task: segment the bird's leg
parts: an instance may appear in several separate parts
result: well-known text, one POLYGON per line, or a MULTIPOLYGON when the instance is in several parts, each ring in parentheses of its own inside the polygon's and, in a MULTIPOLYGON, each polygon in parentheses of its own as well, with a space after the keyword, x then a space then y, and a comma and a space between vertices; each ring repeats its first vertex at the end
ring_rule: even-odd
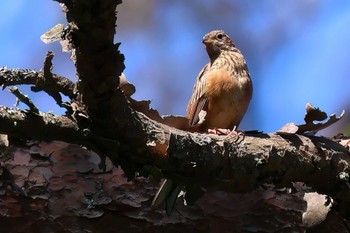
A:
POLYGON ((228 133, 224 140, 231 141, 238 141, 239 137, 242 136, 242 140, 244 139, 245 135, 244 131, 240 131, 236 130, 236 126, 235 125, 229 134, 228 133))
POLYGON ((208 128, 208 132, 209 134, 222 135, 227 135, 224 137, 224 141, 231 142, 235 142, 237 143, 240 139, 240 141, 244 139, 245 135, 244 131, 240 131, 236 130, 236 126, 234 126, 234 128, 232 130, 219 128, 209 129, 208 128))

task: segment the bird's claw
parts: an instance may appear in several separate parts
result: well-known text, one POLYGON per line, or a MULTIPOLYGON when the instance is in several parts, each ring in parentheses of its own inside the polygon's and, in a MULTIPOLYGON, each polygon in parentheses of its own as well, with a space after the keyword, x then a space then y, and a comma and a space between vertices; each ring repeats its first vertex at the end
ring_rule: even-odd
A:
POLYGON ((236 142, 240 140, 244 140, 245 136, 245 132, 244 131, 240 131, 236 130, 236 127, 234 127, 234 128, 224 139, 225 141, 236 142))
POLYGON ((213 129, 208 129, 208 131, 206 131, 210 134, 221 135, 227 135, 231 133, 232 132, 228 129, 215 128, 213 129))
POLYGON ((241 138, 244 139, 245 135, 244 131, 240 131, 236 130, 236 125, 232 130, 219 128, 209 129, 208 128, 208 132, 209 134, 222 135, 226 135, 224 139, 226 141, 232 141, 236 142, 237 141, 241 138))

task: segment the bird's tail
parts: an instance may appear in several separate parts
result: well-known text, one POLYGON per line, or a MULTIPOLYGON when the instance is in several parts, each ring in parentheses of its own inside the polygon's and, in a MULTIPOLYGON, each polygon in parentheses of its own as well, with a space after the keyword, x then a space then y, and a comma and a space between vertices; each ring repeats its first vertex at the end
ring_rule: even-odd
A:
POLYGON ((180 185, 177 184, 173 181, 169 179, 166 179, 161 186, 154 198, 152 202, 152 208, 155 209, 157 208, 164 203, 165 203, 165 208, 167 215, 170 215, 176 203, 179 192, 180 194, 181 189, 180 185))

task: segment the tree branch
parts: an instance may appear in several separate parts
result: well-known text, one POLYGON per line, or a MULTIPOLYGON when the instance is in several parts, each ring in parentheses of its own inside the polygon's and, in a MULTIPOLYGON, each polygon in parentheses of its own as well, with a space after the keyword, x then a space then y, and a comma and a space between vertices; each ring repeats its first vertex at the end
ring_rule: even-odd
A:
POLYGON ((273 183, 282 187, 290 185, 292 181, 302 181, 320 191, 350 203, 349 175, 350 169, 350 162, 349 151, 341 145, 331 140, 321 137, 297 135, 264 134, 258 133, 247 135, 243 140, 236 142, 227 141, 224 136, 216 136, 186 132, 179 130, 173 129, 148 119, 140 114, 139 119, 147 126, 144 130, 148 148, 157 154, 167 156, 163 159, 168 159, 168 166, 163 166, 164 172, 170 176, 177 174, 189 174, 197 182, 209 181, 206 177, 217 182, 219 178, 231 192, 245 192, 250 191, 264 183, 273 183), (153 142, 149 135, 153 135, 153 142))
POLYGON ((114 44, 114 40, 116 16, 116 6, 122 2, 118 0, 94 1, 71 1, 67 0, 58 2, 64 3, 63 9, 69 24, 65 36, 70 42, 73 48, 73 55, 79 81, 77 85, 78 91, 82 98, 82 101, 87 108, 90 116, 99 118, 111 116, 110 111, 115 103, 115 98, 126 103, 124 95, 114 95, 119 83, 119 78, 124 68, 124 57, 118 50, 120 43, 114 44))
MULTIPOLYGON (((20 101, 27 105, 30 109, 30 111, 36 114, 39 114, 39 110, 34 104, 28 97, 29 96, 24 95, 17 87, 11 87, 10 89, 9 87, 9 92, 13 93, 17 98, 19 100, 16 102, 20 101)), ((17 107, 17 104, 16 105, 17 107)))
POLYGON ((35 114, 29 111, 16 109, 3 106, 0 106, 0 133, 6 134, 20 138, 31 138, 39 140, 50 140, 55 138, 58 140, 66 140, 77 143, 85 144, 87 140, 87 137, 74 121, 64 116, 59 116, 48 113, 35 114))
MULTIPOLYGON (((182 174, 186 178, 188 183, 197 182, 207 185, 220 179, 229 191, 240 192, 250 191, 262 184, 271 182, 281 186, 289 186, 292 181, 302 181, 318 190, 337 198, 350 202, 349 176, 349 152, 341 145, 325 138, 312 136, 292 135, 263 134, 257 133, 247 136, 239 142, 231 142, 226 140, 224 136, 220 136, 192 133, 176 129, 151 120, 142 113, 136 113, 139 120, 144 126, 142 135, 136 135, 132 133, 141 129, 132 128, 124 134, 127 139, 146 141, 147 149, 149 156, 141 150, 136 157, 125 157, 130 162, 134 162, 145 166, 155 164, 162 168, 163 172, 169 177, 182 174)), ((37 115, 24 110, 20 110, 4 107, 0 107, 0 116, 1 133, 44 140, 63 140, 67 142, 76 143, 88 146, 92 142, 92 138, 97 138, 83 132, 74 121, 66 117, 44 113, 37 115)), ((115 162, 119 162, 124 157, 119 157, 115 162)))
POLYGON ((25 69, 9 69, 6 67, 0 67, 0 84, 3 89, 8 86, 19 85, 25 85, 23 84, 31 85, 35 85, 34 91, 38 91, 43 90, 49 94, 52 92, 61 93, 68 97, 72 99, 75 97, 74 91, 75 85, 73 82, 66 78, 52 73, 52 77, 48 80, 45 76, 45 72, 41 71, 38 72, 33 70, 25 69))
POLYGON ((87 137, 74 122, 66 117, 60 117, 49 114, 39 116, 23 111, 0 107, 0 117, 1 133, 44 140, 63 140, 67 142, 77 143, 88 146, 93 143, 104 150, 109 146, 117 150, 117 154, 109 154, 114 162, 124 165, 138 164, 138 166, 151 166, 155 165, 161 168, 166 177, 174 178, 186 185, 194 184, 205 187, 212 186, 219 186, 221 190, 226 190, 232 192, 248 192, 266 183, 273 183, 279 187, 288 187, 295 181, 301 181, 312 187, 319 192, 327 194, 334 198, 338 203, 340 208, 345 214, 350 208, 349 167, 349 152, 339 144, 325 138, 315 136, 264 134, 257 133, 247 136, 239 142, 226 141, 225 136, 220 136, 192 133, 172 128, 154 121, 150 119, 141 113, 136 113, 138 119, 144 126, 142 135, 135 135, 133 127, 123 135, 133 145, 137 145, 139 140, 146 141, 147 151, 143 150, 131 150, 129 145, 110 146, 116 141, 100 140, 96 137, 87 137))

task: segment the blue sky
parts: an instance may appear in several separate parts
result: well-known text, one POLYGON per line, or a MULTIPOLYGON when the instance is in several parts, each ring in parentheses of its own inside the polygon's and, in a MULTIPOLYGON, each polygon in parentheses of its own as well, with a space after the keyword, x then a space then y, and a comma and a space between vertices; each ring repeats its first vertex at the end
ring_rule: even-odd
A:
MULTIPOLYGON (((116 40, 122 42, 121 49, 126 57, 126 74, 128 79, 137 86, 136 99, 152 99, 152 107, 159 110, 161 114, 184 114, 196 76, 208 59, 201 41, 203 35, 213 29, 224 29, 231 37, 244 54, 248 64, 254 85, 254 96, 248 112, 240 128, 245 129, 258 129, 267 132, 275 131, 287 122, 302 123, 306 103, 310 102, 329 113, 340 113, 342 109, 349 107, 350 49, 350 1, 340 0, 336 2, 329 0, 321 1, 311 0, 279 1, 275 0, 249 1, 234 1, 222 0, 214 2, 209 0, 179 1, 166 2, 159 0, 145 1, 127 0, 119 10, 119 17, 116 40)), ((44 45, 39 39, 40 35, 58 23, 66 23, 58 3, 51 1, 38 0, 32 1, 24 0, 8 1, 0 1, 0 52, 0 66, 7 66, 11 68, 21 68, 40 69, 47 50, 55 51, 54 72, 75 80, 74 66, 69 59, 69 54, 61 53, 59 44, 44 45)), ((32 98, 42 111, 62 112, 46 94, 32 94, 27 87, 19 87, 32 98)), ((0 105, 9 105, 15 104, 15 98, 5 90, 0 93, 0 105)))

